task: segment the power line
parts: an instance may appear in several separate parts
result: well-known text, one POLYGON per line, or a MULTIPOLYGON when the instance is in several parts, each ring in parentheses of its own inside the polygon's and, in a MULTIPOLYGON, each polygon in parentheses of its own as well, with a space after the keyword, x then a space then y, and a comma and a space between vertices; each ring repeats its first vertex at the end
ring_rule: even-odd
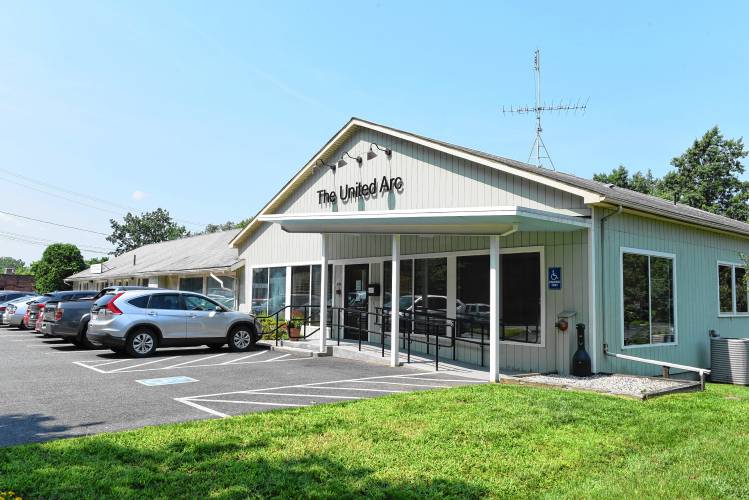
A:
MULTIPOLYGON (((56 242, 53 241, 39 241, 34 239, 26 238, 21 235, 15 236, 11 234, 0 233, 0 239, 4 239, 33 245, 44 246, 48 246, 56 242)), ((109 255, 112 250, 106 250, 80 246, 81 247, 77 247, 82 251, 89 253, 104 255, 109 255)))
MULTIPOLYGON (((0 171, 19 179, 5 178, 3 180, 28 189, 52 196, 89 208, 102 211, 123 217, 123 210, 139 213, 143 213, 143 210, 119 204, 90 195, 63 188, 46 183, 0 167, 0 171), (50 189, 97 202, 102 205, 120 207, 119 211, 108 209, 55 193, 49 192, 50 189), (46 186, 47 190, 40 189, 38 185, 46 186), (21 178, 24 182, 18 182, 21 178), (34 186, 28 186, 29 182, 34 186)), ((173 220, 196 227, 204 227, 206 224, 179 218, 172 217, 173 220)))
MULTIPOLYGON (((38 237, 30 235, 15 233, 5 230, 0 230, 0 235, 3 235, 9 237, 21 239, 28 241, 32 241, 37 243, 50 244, 60 242, 59 240, 52 240, 38 237)), ((87 248, 99 250, 111 251, 113 249, 94 245, 86 245, 87 248)))
POLYGON ((11 216, 25 219, 43 223, 60 227, 82 231, 86 232, 105 236, 109 236, 109 234, 101 232, 83 228, 53 222, 21 215, 1 210, 0 209, 0 213, 11 216))

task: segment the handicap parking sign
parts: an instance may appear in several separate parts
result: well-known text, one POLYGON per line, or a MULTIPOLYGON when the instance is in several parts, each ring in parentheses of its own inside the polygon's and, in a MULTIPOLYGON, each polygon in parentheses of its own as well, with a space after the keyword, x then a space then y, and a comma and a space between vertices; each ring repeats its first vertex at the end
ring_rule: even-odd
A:
POLYGON ((561 267, 548 267, 548 278, 547 280, 548 284, 548 288, 552 290, 556 290, 561 289, 561 267))

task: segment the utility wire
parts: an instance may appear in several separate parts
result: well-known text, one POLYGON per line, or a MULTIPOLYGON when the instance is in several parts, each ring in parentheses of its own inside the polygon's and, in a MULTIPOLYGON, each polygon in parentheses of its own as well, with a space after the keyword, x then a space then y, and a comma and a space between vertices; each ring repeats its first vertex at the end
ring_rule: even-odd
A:
MULTIPOLYGON (((0 239, 4 239, 34 245, 44 246, 48 246, 51 242, 46 242, 36 241, 28 239, 11 236, 0 233, 0 239)), ((77 247, 82 251, 89 253, 103 255, 109 255, 111 251, 105 251, 97 250, 92 248, 84 247, 77 247)))
MULTIPOLYGON (((21 239, 26 241, 38 243, 43 244, 50 244, 55 243, 60 241, 58 240, 52 240, 29 235, 15 233, 7 231, 0 231, 0 236, 5 236, 5 237, 21 239)), ((86 245, 86 248, 109 251, 113 249, 94 245, 86 245)))
MULTIPOLYGON (((123 210, 139 213, 143 213, 143 210, 122 205, 86 194, 58 187, 51 184, 36 180, 9 170, 0 167, 0 172, 5 173, 12 178, 5 177, 2 181, 11 183, 46 195, 55 197, 89 208, 102 211, 122 217, 123 215, 123 210), (75 199, 47 191, 51 189, 72 195, 83 199, 92 200, 102 205, 120 207, 119 211, 100 207, 75 199), (45 186, 47 190, 39 189, 38 185, 45 186), (25 182, 18 182, 20 178, 25 182), (27 185, 32 183, 33 186, 27 185)), ((197 227, 203 227, 207 224, 172 217, 175 221, 197 227)))
POLYGON ((25 219, 43 223, 60 227, 77 230, 100 235, 105 236, 109 236, 109 234, 97 231, 74 226, 72 226, 34 218, 5 211, 1 210, 0 209, 0 213, 11 216, 25 219))

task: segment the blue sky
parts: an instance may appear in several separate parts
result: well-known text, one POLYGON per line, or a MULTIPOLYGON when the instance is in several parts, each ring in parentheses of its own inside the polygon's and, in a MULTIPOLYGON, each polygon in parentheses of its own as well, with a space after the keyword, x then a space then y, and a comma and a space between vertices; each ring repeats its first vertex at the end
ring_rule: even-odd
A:
MULTIPOLYGON (((110 219, 130 209, 149 210, 163 206, 194 231, 201 224, 251 217, 350 116, 357 116, 455 143, 526 161, 534 135, 533 117, 502 116, 501 106, 533 103, 532 54, 537 47, 542 50, 543 94, 549 100, 590 98, 587 114, 546 117, 544 138, 558 169, 585 176, 624 164, 632 170, 650 168, 658 175, 698 136, 717 123, 728 137, 749 136, 747 95, 749 40, 745 35, 748 3, 628 2, 614 6, 603 2, 446 2, 432 1, 322 2, 4 2, 0 22, 0 175, 4 179, 1 209, 107 233, 110 219)), ((0 215, 0 254, 37 260, 45 247, 7 239, 8 234, 72 242, 91 249, 109 246, 101 236, 31 223, 0 215)))

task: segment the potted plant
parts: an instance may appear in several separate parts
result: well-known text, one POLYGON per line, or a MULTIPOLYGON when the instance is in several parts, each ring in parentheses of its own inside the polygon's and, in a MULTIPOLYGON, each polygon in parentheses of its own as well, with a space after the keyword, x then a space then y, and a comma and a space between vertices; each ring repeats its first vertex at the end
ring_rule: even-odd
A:
POLYGON ((295 341, 300 340, 302 336, 301 333, 304 318, 303 314, 298 311, 292 311, 292 318, 288 321, 287 325, 289 337, 290 340, 295 341))

